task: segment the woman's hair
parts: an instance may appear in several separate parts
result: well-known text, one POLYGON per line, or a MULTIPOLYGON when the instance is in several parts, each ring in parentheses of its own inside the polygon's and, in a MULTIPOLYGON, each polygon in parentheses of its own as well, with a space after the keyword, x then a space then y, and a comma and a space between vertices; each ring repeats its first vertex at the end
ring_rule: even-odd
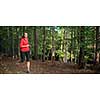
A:
POLYGON ((26 32, 24 32, 22 36, 22 38, 25 38, 24 33, 26 32))
POLYGON ((24 34, 27 32, 24 32, 22 36, 22 38, 25 38, 24 34))
POLYGON ((23 38, 25 38, 24 34, 22 37, 23 38))

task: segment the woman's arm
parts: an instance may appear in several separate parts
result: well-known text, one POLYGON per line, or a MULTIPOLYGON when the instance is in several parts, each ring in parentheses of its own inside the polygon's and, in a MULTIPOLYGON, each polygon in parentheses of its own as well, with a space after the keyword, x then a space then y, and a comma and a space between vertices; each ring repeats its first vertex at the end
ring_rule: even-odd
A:
POLYGON ((22 45, 21 48, 25 47, 29 47, 29 45, 22 45))

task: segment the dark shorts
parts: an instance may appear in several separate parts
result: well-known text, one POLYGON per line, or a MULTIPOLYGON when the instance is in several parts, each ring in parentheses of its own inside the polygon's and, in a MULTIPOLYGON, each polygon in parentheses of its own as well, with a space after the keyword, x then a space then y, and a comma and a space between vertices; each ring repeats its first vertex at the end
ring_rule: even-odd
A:
POLYGON ((24 62, 26 59, 26 61, 30 61, 30 51, 24 52, 20 51, 21 57, 21 62, 24 62))

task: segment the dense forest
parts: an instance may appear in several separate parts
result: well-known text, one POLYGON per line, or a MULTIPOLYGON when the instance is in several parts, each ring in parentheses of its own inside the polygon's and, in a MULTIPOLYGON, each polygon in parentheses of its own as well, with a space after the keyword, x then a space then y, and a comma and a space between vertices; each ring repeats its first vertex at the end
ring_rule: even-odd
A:
POLYGON ((59 61, 61 63, 72 64, 77 64, 79 67, 79 69, 87 69, 89 65, 90 69, 94 69, 98 68, 100 60, 100 27, 98 26, 0 26, 0 58, 2 61, 3 57, 10 57, 14 60, 15 59, 20 59, 20 50, 19 46, 20 40, 23 35, 24 32, 27 32, 30 45, 31 45, 31 50, 30 52, 31 56, 31 60, 46 62, 46 61, 50 61, 53 63, 55 63, 55 61, 59 61))

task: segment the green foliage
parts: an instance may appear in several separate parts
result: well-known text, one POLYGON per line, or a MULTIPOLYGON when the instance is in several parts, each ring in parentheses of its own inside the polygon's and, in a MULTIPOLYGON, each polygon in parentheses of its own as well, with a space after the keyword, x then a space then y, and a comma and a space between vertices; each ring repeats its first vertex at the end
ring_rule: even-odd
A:
POLYGON ((57 55, 61 58, 65 57, 64 56, 64 52, 63 52, 60 50, 56 50, 57 55))
MULTIPOLYGON (((65 54, 65 49, 66 51, 66 55, 67 59, 70 59, 70 55, 72 59, 79 56, 79 49, 80 47, 84 49, 85 52, 84 55, 86 61, 92 59, 93 59, 94 51, 93 45, 96 43, 95 38, 96 32, 96 28, 91 26, 85 26, 83 32, 80 31, 80 27, 78 26, 47 26, 45 27, 46 35, 46 42, 45 49, 46 47, 46 52, 48 55, 52 48, 52 34, 51 34, 53 31, 54 39, 55 51, 59 57, 60 57, 64 58, 65 54), (80 34, 84 37, 84 41, 82 43, 79 38, 80 38, 80 34)), ((2 39, 2 50, 4 50, 5 48, 5 52, 9 52, 8 51, 10 52, 11 45, 11 40, 13 40, 14 44, 15 51, 18 47, 17 44, 24 32, 27 32, 29 37, 29 42, 31 46, 32 55, 34 55, 34 26, 24 26, 26 27, 20 26, 3 26, 1 27, 0 28, 0 36, 2 39), (19 35, 19 38, 17 38, 17 35, 19 35), (7 48, 9 50, 7 51, 6 50, 7 48)), ((36 31, 38 34, 38 55, 42 55, 43 45, 43 26, 37 26, 37 30, 36 31)), ((100 51, 100 49, 97 50, 100 51)))

